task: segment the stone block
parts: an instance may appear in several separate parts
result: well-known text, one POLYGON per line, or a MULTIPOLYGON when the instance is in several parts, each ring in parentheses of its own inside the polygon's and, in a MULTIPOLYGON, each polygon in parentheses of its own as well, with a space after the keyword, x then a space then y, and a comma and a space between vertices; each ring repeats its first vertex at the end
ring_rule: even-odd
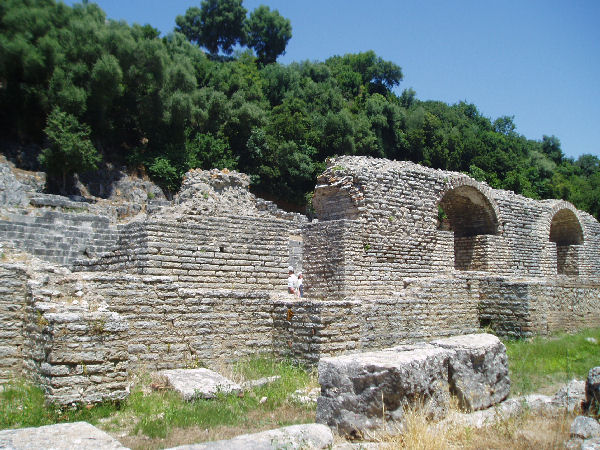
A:
POLYGON ((447 380, 448 362, 452 352, 448 350, 427 345, 423 345, 415 349, 400 352, 392 351, 382 351, 341 356, 321 359, 318 366, 321 395, 317 402, 316 422, 329 425, 342 435, 359 436, 382 425, 383 421, 401 421, 406 407, 422 402, 429 416, 439 418, 445 416, 449 401, 449 393, 447 380))
POLYGON ((196 398, 213 398, 219 393, 235 393, 241 391, 241 386, 236 383, 213 371, 203 368, 197 369, 180 369, 166 370, 159 372, 159 376, 165 377, 169 385, 182 396, 184 400, 190 401, 196 398))
POLYGON ((290 426, 258 433, 241 435, 229 440, 225 440, 181 446, 169 449, 170 450, 267 450, 276 448, 279 449, 320 449, 331 448, 333 445, 333 435, 331 431, 327 426, 319 424, 303 424, 290 426))
POLYGON ((591 417, 581 416, 576 417, 571 426, 570 433, 571 437, 574 437, 584 439, 600 438, 600 425, 597 420, 591 417))
POLYGON ((476 410, 488 408, 502 401, 508 397, 510 390, 510 382, 508 368, 508 360, 505 347, 497 337, 489 334, 471 334, 442 339, 431 342, 432 345, 437 346, 453 351, 449 361, 449 380, 451 392, 458 397, 461 408, 468 410, 476 410))
POLYGON ((26 428, 0 431, 0 447, 12 450, 43 450, 47 449, 60 450, 69 450, 73 449, 84 450, 127 450, 118 441, 103 431, 85 422, 77 422, 51 425, 34 428, 26 428))
POLYGON ((586 396, 586 409, 590 412, 596 414, 600 413, 600 365, 599 367, 595 367, 590 370, 587 377, 585 390, 586 396))

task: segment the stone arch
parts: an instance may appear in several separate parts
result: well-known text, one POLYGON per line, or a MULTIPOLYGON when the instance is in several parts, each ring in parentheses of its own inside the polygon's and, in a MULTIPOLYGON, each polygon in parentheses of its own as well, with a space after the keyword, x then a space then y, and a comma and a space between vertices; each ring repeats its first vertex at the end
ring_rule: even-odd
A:
POLYGON ((577 214, 577 210, 571 205, 565 202, 561 202, 554 207, 551 213, 548 234, 548 239, 556 245, 556 268, 557 274, 575 276, 579 274, 579 260, 581 256, 579 251, 580 247, 584 242, 584 232, 577 214))
POLYGON ((549 240, 556 243, 559 245, 575 245, 582 244, 584 241, 583 230, 576 214, 570 209, 565 208, 559 210, 553 215, 550 223, 549 240))
POLYGON ((454 181, 443 194, 438 203, 439 210, 445 217, 441 218, 440 228, 454 232, 454 269, 465 271, 471 270, 484 271, 490 270, 497 251, 498 242, 494 239, 499 232, 498 209, 491 197, 491 193, 486 187, 470 179, 463 178, 454 181))
POLYGON ((444 194, 438 203, 446 217, 447 221, 446 228, 454 232, 455 237, 469 237, 479 235, 494 235, 498 234, 498 219, 497 206, 481 190, 474 186, 468 184, 464 184, 448 189, 444 194))

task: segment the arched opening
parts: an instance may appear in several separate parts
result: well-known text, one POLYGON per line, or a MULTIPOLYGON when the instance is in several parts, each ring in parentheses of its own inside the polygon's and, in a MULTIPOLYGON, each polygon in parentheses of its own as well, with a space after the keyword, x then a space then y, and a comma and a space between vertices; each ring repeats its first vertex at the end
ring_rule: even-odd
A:
POLYGON ((561 209, 553 216, 550 228, 550 233, 549 240, 556 244, 557 273, 559 274, 575 276, 579 274, 579 245, 584 243, 583 231, 577 217, 574 212, 569 209, 561 209))
POLYGON ((493 256, 493 246, 489 236, 498 234, 498 222, 495 210, 488 198, 479 190, 471 186, 460 186, 447 192, 439 203, 438 225, 440 229, 454 231, 454 265, 457 270, 488 270, 490 260, 493 256))

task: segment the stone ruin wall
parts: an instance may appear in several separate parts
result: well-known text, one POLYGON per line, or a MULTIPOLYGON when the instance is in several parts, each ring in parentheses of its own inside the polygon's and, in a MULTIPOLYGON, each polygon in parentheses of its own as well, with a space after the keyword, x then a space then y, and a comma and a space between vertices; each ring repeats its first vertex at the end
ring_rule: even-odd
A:
MULTIPOLYGON (((39 279, 39 273, 49 269, 1 265, 0 289, 14 294, 0 299, 2 326, 0 353, 11 356, 0 363, 0 376, 24 372, 37 379, 55 401, 65 403, 127 396, 126 375, 132 371, 215 365, 265 351, 313 365, 323 356, 375 349, 476 331, 489 326, 502 335, 521 336, 600 324, 599 225, 592 217, 558 201, 538 202, 490 188, 460 174, 432 170, 408 163, 345 157, 332 161, 315 194, 315 204, 320 220, 309 222, 252 196, 247 190, 247 176, 216 171, 190 173, 180 196, 128 224, 81 227, 109 234, 96 239, 91 232, 87 246, 98 244, 71 265, 73 272, 63 275, 53 272, 39 279), (287 264, 304 268, 307 298, 297 301, 286 295, 287 264), (438 219, 438 203, 442 203, 451 221, 438 219), (582 235, 570 238, 575 216, 582 235), (563 275, 557 275, 560 259, 563 275), (487 206, 482 211, 471 204, 487 206)), ((59 219, 51 226, 37 229, 42 240, 59 232, 70 219, 59 219)), ((51 214, 80 220, 65 211, 51 214)), ((11 234, 3 234, 3 241, 14 239, 11 234)))

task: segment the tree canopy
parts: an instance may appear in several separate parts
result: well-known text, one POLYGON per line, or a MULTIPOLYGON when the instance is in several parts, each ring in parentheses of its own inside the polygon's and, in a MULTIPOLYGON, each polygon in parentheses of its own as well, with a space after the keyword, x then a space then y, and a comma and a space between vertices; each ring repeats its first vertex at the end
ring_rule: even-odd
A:
MULTIPOLYGON (((59 180, 75 171, 92 170, 98 158, 146 172, 167 191, 177 190, 183 173, 192 168, 228 167, 250 174, 255 192, 299 209, 303 208, 328 157, 341 154, 364 155, 411 161, 432 167, 465 172, 495 188, 508 189, 533 198, 563 198, 600 218, 600 162, 595 155, 582 155, 576 160, 565 157, 558 137, 547 136, 535 141, 518 134, 513 117, 486 118, 474 104, 421 101, 411 87, 398 92, 404 74, 396 63, 384 60, 371 51, 334 56, 323 62, 305 61, 283 65, 271 60, 278 50, 239 50, 230 58, 207 57, 199 47, 201 7, 188 16, 195 20, 178 21, 176 31, 161 38, 155 28, 108 20, 101 9, 92 3, 69 6, 54 0, 5 0, 0 3, 0 138, 39 145, 43 166, 59 180), (67 167, 67 172, 55 171, 54 158, 72 151, 90 163, 67 167)), ((210 51, 227 51, 228 41, 217 41, 210 51)), ((265 10, 272 19, 276 11, 258 7, 250 18, 265 10)), ((243 7, 240 1, 231 1, 231 5, 243 7)))
POLYGON ((249 19, 246 24, 246 33, 248 45, 255 50, 258 60, 261 64, 267 64, 274 63, 279 55, 284 54, 288 42, 292 36, 292 28, 289 20, 281 16, 277 10, 272 11, 266 5, 261 5, 252 12, 249 19))
POLYGON ((187 10, 184 16, 176 16, 177 31, 181 32, 191 41, 206 48, 211 54, 216 55, 220 49, 224 54, 231 54, 235 45, 245 43, 244 25, 247 11, 242 4, 242 0, 203 0, 200 8, 192 7, 187 10))

